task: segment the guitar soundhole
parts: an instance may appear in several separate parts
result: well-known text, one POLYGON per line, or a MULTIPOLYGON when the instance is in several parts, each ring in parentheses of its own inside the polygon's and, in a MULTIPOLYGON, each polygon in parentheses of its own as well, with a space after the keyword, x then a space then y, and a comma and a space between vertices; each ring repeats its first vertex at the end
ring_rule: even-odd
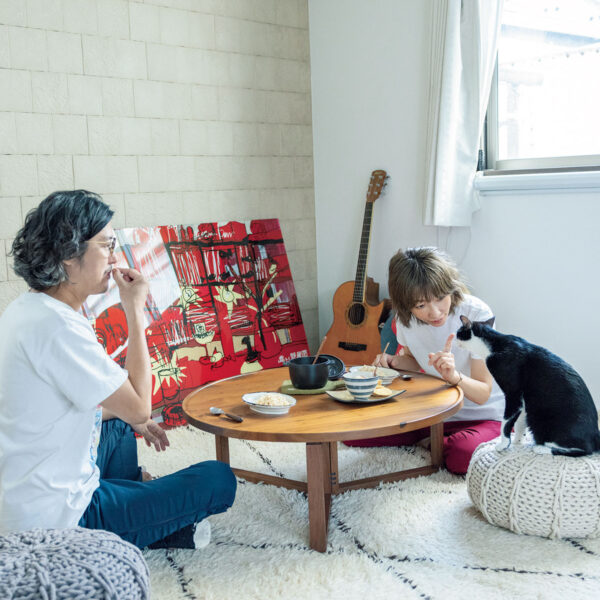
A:
POLYGON ((355 325, 360 325, 363 321, 365 317, 365 309, 363 305, 359 303, 355 303, 351 305, 351 306, 348 312, 348 318, 351 324, 357 326, 355 325))

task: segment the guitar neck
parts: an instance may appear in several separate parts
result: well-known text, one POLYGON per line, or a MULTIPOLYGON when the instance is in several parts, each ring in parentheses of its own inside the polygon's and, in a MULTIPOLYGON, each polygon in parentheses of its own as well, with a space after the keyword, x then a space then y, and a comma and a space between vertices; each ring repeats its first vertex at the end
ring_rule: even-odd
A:
POLYGON ((353 299, 354 302, 363 303, 365 299, 365 287, 369 247, 373 208, 373 202, 367 202, 365 206, 362 231, 356 272, 353 299))

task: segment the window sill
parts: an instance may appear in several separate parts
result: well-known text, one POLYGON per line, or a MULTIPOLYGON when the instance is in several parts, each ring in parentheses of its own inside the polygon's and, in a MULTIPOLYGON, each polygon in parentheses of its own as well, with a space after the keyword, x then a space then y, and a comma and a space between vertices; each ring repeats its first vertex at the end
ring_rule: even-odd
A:
POLYGON ((581 191, 589 192, 600 191, 600 171, 584 171, 580 172, 558 172, 515 174, 503 174, 485 175, 477 172, 474 182, 474 187, 482 194, 526 191, 531 193, 542 192, 546 193, 550 192, 581 191))

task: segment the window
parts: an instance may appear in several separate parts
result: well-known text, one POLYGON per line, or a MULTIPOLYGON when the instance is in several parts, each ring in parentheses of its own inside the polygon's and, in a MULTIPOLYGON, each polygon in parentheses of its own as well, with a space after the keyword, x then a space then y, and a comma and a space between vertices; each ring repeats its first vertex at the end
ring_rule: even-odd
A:
POLYGON ((486 168, 494 170, 600 169, 600 0, 504 0, 497 64, 488 108, 485 146, 487 153, 486 168))

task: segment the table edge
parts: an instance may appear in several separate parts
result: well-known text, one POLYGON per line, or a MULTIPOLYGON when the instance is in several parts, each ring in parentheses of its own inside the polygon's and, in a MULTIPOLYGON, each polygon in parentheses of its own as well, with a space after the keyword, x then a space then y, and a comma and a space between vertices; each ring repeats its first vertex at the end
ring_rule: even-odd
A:
MULTIPOLYGON (((293 432, 289 433, 269 432, 256 432, 231 428, 225 428, 198 420, 188 415, 182 404, 182 410, 185 418, 189 424, 203 431, 216 435, 229 438, 259 441, 292 442, 299 442, 303 443, 320 442, 349 441, 370 438, 374 438, 403 433, 427 427, 442 422, 459 411, 463 404, 464 393, 461 388, 456 388, 458 395, 455 403, 436 414, 425 419, 406 422, 401 421, 379 428, 366 431, 361 429, 341 432, 322 432, 302 434, 293 432)), ((277 419, 276 415, 270 418, 277 419)))

